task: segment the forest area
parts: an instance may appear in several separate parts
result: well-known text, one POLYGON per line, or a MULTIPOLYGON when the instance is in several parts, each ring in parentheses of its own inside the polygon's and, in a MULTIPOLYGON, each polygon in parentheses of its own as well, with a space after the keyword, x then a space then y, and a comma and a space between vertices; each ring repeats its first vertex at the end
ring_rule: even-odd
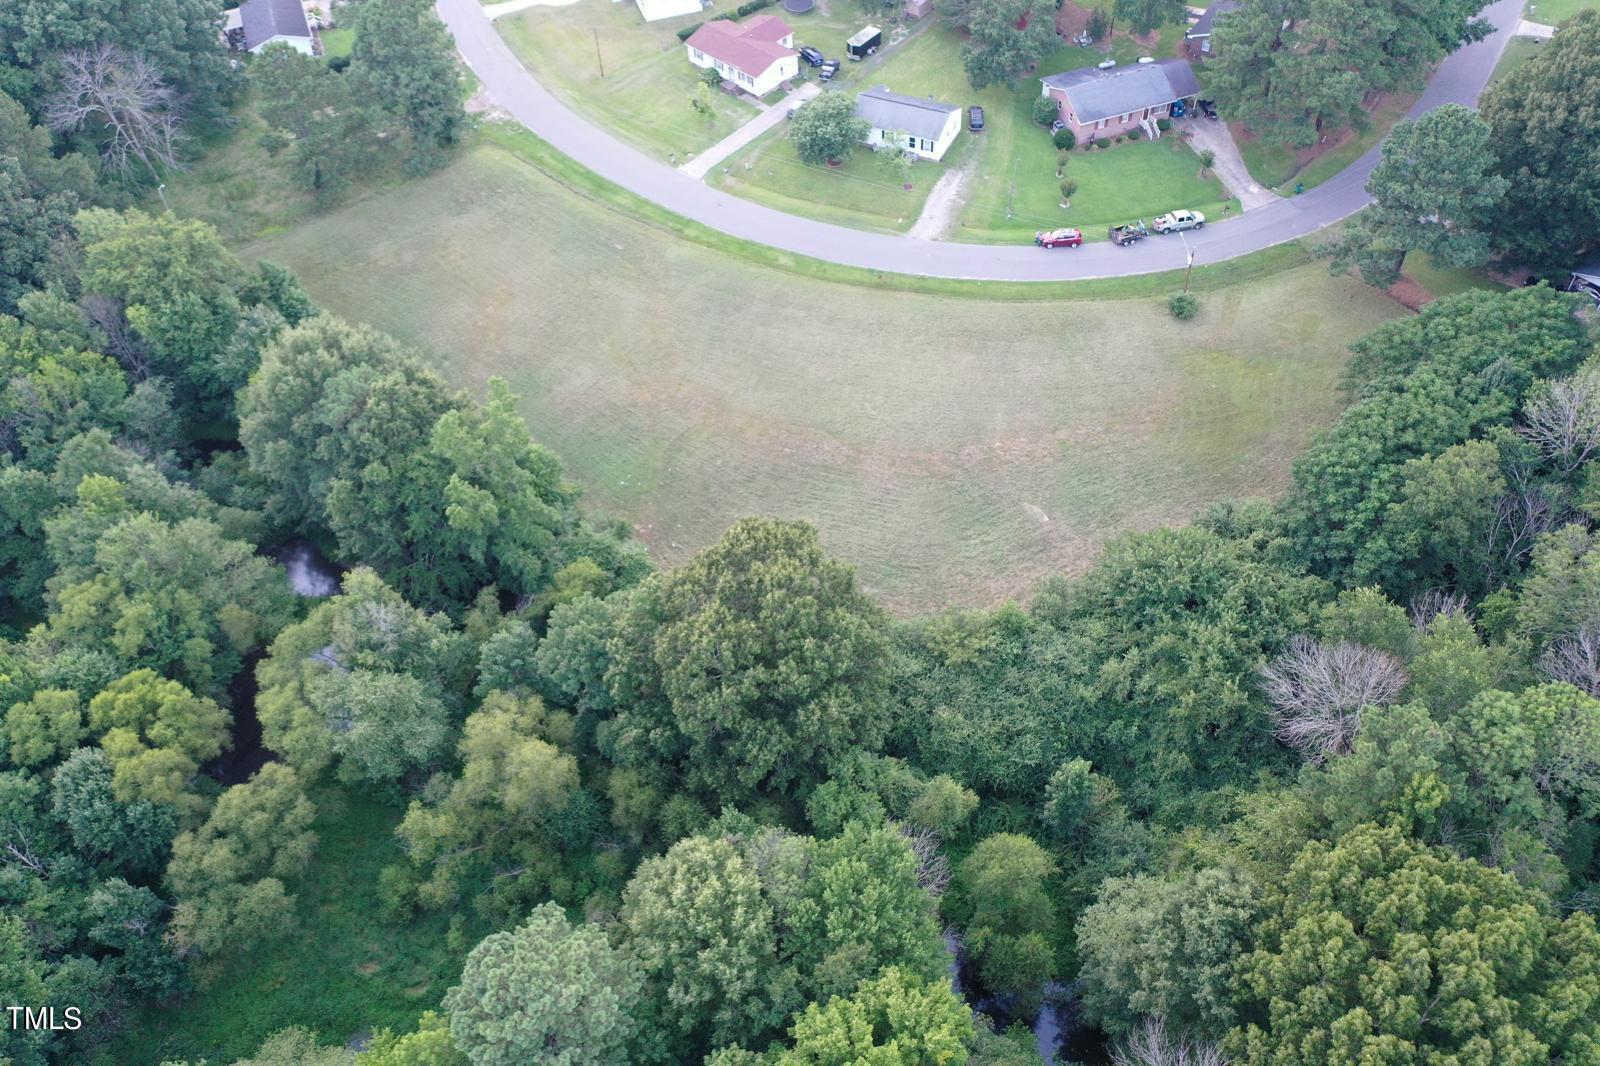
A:
MULTIPOLYGON (((309 164, 379 150, 419 173, 442 163, 466 119, 438 78, 451 44, 423 0, 363 0, 350 63, 273 81, 304 58, 275 52, 241 76, 214 37, 207 0, 0 6, 0 1006, 0 1061, 343 1066, 678 1063, 736 1066, 1038 1063, 1042 1010, 1072 1031, 1059 1061, 1264 1066, 1600 1063, 1600 358, 1578 298, 1544 286, 1449 296, 1355 343, 1342 418, 1298 459, 1283 499, 1222 501, 1189 525, 1121 536, 1084 575, 1049 579, 1022 606, 893 618, 803 521, 748 517, 680 568, 660 571, 628 529, 586 512, 558 457, 536 442, 503 381, 469 397, 384 332, 324 313, 284 268, 236 259, 210 225, 154 209, 147 194, 239 104, 309 93, 271 122, 307 189, 338 196, 340 171, 309 164), (297 902, 327 882, 346 885, 367 926, 398 942, 446 926, 452 977, 395 1025, 258 1029, 245 1003, 233 1023, 244 1050, 143 1038, 301 932, 311 973, 319 930, 297 902), (318 809, 395 811, 351 851, 380 856, 354 884, 332 866, 318 809), (315 582, 285 577, 308 559, 334 560, 315 582), (383 108, 339 104, 356 89, 383 108)), ((1497 137, 1517 138, 1522 105, 1576 69, 1600 86, 1600 16, 1587 15, 1500 89, 1485 111, 1497 137)), ((1582 245, 1593 229, 1545 236, 1582 245)))

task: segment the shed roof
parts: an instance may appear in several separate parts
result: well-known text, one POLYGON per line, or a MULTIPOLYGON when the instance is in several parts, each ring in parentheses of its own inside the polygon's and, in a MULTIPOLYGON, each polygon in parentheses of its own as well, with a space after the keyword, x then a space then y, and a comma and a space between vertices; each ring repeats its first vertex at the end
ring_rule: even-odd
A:
POLYGON ((1217 17, 1240 8, 1243 4, 1238 0, 1217 0, 1207 8, 1185 35, 1189 39, 1208 37, 1212 34, 1217 17))
POLYGON ((1573 269, 1571 273, 1574 278, 1580 279, 1592 285, 1600 285, 1600 254, 1596 254, 1573 269))
POLYGON ((798 54, 795 50, 778 43, 793 32, 780 18, 762 13, 741 24, 725 19, 709 21, 696 30, 687 40, 688 45, 748 75, 757 76, 763 73, 775 62, 798 54))
POLYGON ((1201 89, 1190 63, 1182 59, 1164 59, 1154 63, 1140 64, 1104 71, 1094 67, 1082 68, 1041 78, 1045 86, 1062 90, 1079 122, 1097 121, 1196 95, 1201 89))
POLYGON ((880 85, 863 92, 857 97, 856 114, 879 130, 898 130, 925 140, 937 141, 944 131, 949 115, 960 110, 959 105, 943 103, 929 98, 918 98, 891 92, 886 86, 880 85))
POLYGON ((311 32, 300 0, 245 0, 238 9, 244 36, 244 48, 251 51, 276 37, 311 38, 311 32))

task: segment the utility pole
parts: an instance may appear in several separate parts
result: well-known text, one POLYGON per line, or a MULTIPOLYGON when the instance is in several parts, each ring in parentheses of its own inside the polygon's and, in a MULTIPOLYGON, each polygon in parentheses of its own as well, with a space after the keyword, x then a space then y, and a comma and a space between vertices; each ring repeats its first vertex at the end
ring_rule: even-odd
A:
POLYGON ((1186 294, 1189 290, 1190 277, 1194 263, 1195 255, 1193 249, 1188 246, 1186 237, 1182 230, 1177 230, 1183 242, 1186 253, 1187 261, 1183 291, 1186 294))
POLYGON ((599 68, 599 75, 602 80, 605 76, 597 28, 592 28, 598 68, 599 68))

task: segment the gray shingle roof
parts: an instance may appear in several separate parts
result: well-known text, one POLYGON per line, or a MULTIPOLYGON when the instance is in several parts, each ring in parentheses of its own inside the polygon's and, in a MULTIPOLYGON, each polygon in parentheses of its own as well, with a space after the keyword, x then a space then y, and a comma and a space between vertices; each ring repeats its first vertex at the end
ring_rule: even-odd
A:
POLYGON ((859 94, 855 113, 877 129, 901 131, 925 140, 936 141, 944 130, 949 115, 960 110, 958 105, 948 104, 925 98, 912 97, 894 93, 885 86, 880 85, 859 94))
POLYGON ((1078 69, 1042 78, 1043 85, 1063 90, 1079 122, 1090 122, 1121 115, 1196 95, 1201 88, 1189 62, 1181 59, 1167 59, 1147 64, 1138 64, 1102 71, 1093 67, 1078 69))
POLYGON ((278 36, 309 38, 311 34, 300 0, 244 0, 239 9, 241 24, 244 31, 244 45, 246 50, 251 50, 278 36))
POLYGON ((1211 36, 1215 22, 1218 16, 1240 8, 1243 4, 1238 0, 1215 0, 1203 13, 1195 23, 1186 33, 1186 38, 1192 39, 1211 36))

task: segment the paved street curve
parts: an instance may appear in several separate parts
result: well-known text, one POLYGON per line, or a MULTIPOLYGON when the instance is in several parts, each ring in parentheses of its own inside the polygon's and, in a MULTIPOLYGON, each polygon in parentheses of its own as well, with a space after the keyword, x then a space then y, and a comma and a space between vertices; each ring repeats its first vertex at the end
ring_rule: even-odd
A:
MULTIPOLYGON (((546 90, 512 53, 477 0, 435 0, 440 15, 454 36, 459 50, 492 101, 553 147, 601 176, 666 209, 730 235, 805 256, 869 270, 951 278, 995 280, 1056 281, 1125 276, 1179 269, 1185 265, 1185 244, 1173 238, 1154 238, 1123 249, 1104 242, 1049 253, 1028 245, 993 246, 919 240, 910 237, 870 233, 791 215, 721 192, 641 153, 573 112, 546 90)), ((1341 173, 1306 193, 1188 234, 1198 265, 1233 258, 1311 234, 1356 212, 1370 200, 1363 188, 1379 157, 1375 147, 1341 173)), ((1497 0, 1481 12, 1496 28, 1491 37, 1458 50, 1442 63, 1410 114, 1417 115, 1448 102, 1475 104, 1520 19, 1524 0, 1497 0)))

